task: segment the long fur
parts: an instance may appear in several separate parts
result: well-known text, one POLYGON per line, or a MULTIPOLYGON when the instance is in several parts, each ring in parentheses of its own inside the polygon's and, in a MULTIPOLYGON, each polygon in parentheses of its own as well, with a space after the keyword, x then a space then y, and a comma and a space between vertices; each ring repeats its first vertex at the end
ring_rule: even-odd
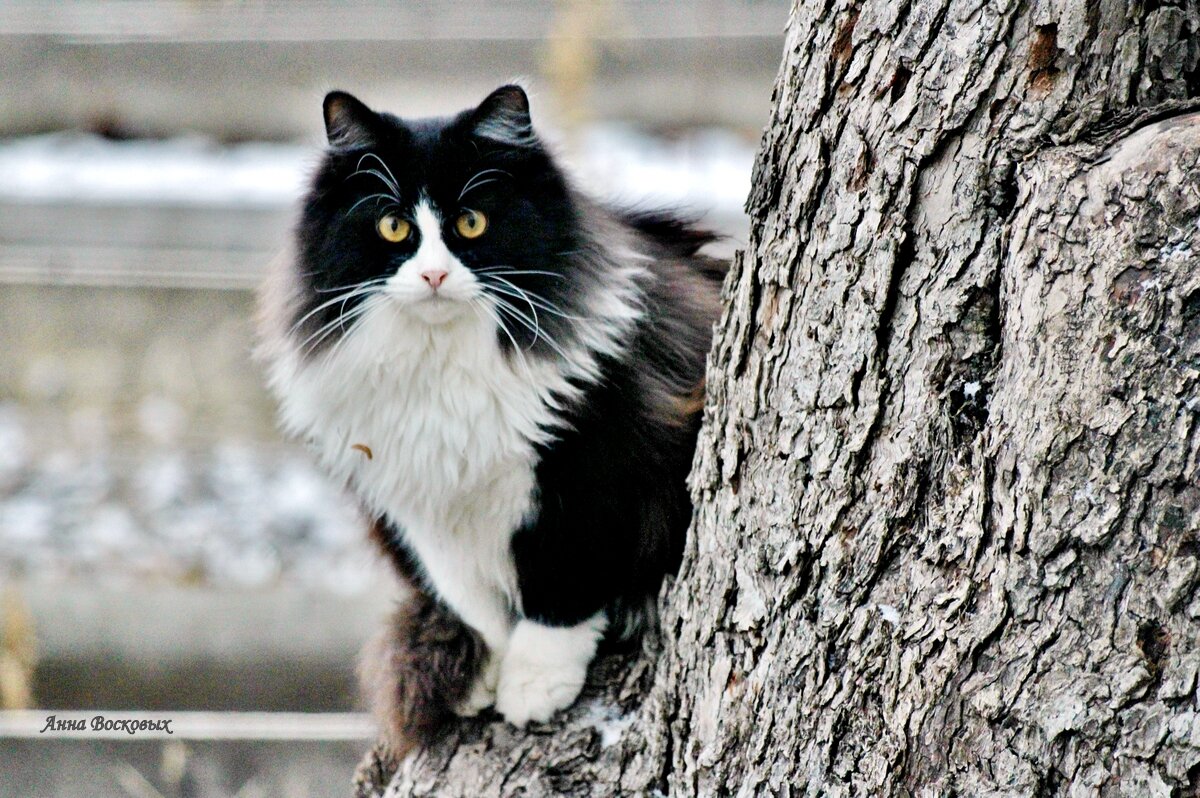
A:
POLYGON ((434 741, 453 716, 455 708, 465 700, 486 655, 482 640, 457 617, 433 597, 421 590, 414 590, 399 605, 375 638, 367 644, 360 658, 359 679, 366 699, 380 723, 384 739, 394 756, 401 757, 414 748, 434 741))
POLYGON ((348 94, 333 92, 324 104, 331 147, 314 178, 297 227, 295 254, 279 264, 262 294, 263 347, 285 430, 310 442, 323 467, 355 493, 375 522, 372 533, 413 591, 364 658, 363 681, 398 751, 429 741, 468 696, 488 698, 514 723, 543 719, 574 699, 600 633, 632 635, 647 622, 662 578, 677 567, 691 511, 686 485, 703 404, 703 375, 725 264, 698 253, 714 236, 669 211, 606 209, 573 188, 534 133, 523 90, 508 85, 476 107, 450 119, 405 120, 372 111, 348 94), (400 242, 386 241, 374 229, 386 213, 406 219, 411 233, 400 242), (468 211, 486 214, 487 230, 476 239, 456 233, 457 217, 468 211))

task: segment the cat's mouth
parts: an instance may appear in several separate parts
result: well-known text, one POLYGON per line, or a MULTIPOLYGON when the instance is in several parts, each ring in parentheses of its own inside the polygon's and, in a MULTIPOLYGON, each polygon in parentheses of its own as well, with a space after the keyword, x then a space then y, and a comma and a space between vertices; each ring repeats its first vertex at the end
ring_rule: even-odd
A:
POLYGON ((449 296, 439 292, 431 292, 415 301, 403 303, 404 310, 422 321, 432 324, 444 324, 461 316, 469 310, 469 304, 457 297, 449 296))

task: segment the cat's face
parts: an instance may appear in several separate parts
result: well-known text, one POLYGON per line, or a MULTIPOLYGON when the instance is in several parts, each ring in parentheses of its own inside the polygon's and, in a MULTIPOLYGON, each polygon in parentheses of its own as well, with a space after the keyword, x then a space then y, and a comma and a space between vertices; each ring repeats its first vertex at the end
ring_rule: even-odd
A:
POLYGON ((569 264, 583 244, 578 217, 564 179, 532 131, 526 95, 518 86, 502 86, 479 106, 448 119, 405 120, 374 112, 350 95, 334 91, 325 100, 325 118, 330 146, 305 203, 297 232, 301 296, 294 332, 304 351, 316 351, 353 330, 355 319, 367 311, 403 313, 430 325, 446 324, 472 313, 493 323, 513 345, 537 345, 540 335, 553 341, 556 321, 569 316, 578 286, 569 264))

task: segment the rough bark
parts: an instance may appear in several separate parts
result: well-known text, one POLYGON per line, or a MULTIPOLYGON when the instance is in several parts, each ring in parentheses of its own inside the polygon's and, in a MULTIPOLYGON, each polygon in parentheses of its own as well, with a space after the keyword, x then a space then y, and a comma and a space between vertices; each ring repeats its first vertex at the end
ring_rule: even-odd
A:
POLYGON ((603 662, 585 699, 565 717, 533 734, 478 722, 437 748, 360 783, 363 794, 410 795, 610 794, 733 795, 1185 795, 1200 789, 1200 715, 1197 711, 1200 623, 1200 169, 1200 10, 1196 3, 874 1, 796 4, 749 203, 753 232, 726 285, 727 307, 710 361, 705 426, 692 477, 697 509, 681 574, 665 592, 662 653, 603 662))

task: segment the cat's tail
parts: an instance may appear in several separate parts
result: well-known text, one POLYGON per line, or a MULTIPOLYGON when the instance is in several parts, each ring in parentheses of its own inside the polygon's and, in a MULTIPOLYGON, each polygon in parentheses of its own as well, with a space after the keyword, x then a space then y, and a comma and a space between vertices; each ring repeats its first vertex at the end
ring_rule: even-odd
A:
POLYGON ((414 588, 388 620, 384 628, 364 649, 358 668, 363 692, 380 725, 383 739, 392 757, 398 761, 411 751, 434 742, 446 728, 453 715, 453 708, 462 704, 480 672, 486 657, 486 648, 481 638, 446 607, 425 592, 414 588))

